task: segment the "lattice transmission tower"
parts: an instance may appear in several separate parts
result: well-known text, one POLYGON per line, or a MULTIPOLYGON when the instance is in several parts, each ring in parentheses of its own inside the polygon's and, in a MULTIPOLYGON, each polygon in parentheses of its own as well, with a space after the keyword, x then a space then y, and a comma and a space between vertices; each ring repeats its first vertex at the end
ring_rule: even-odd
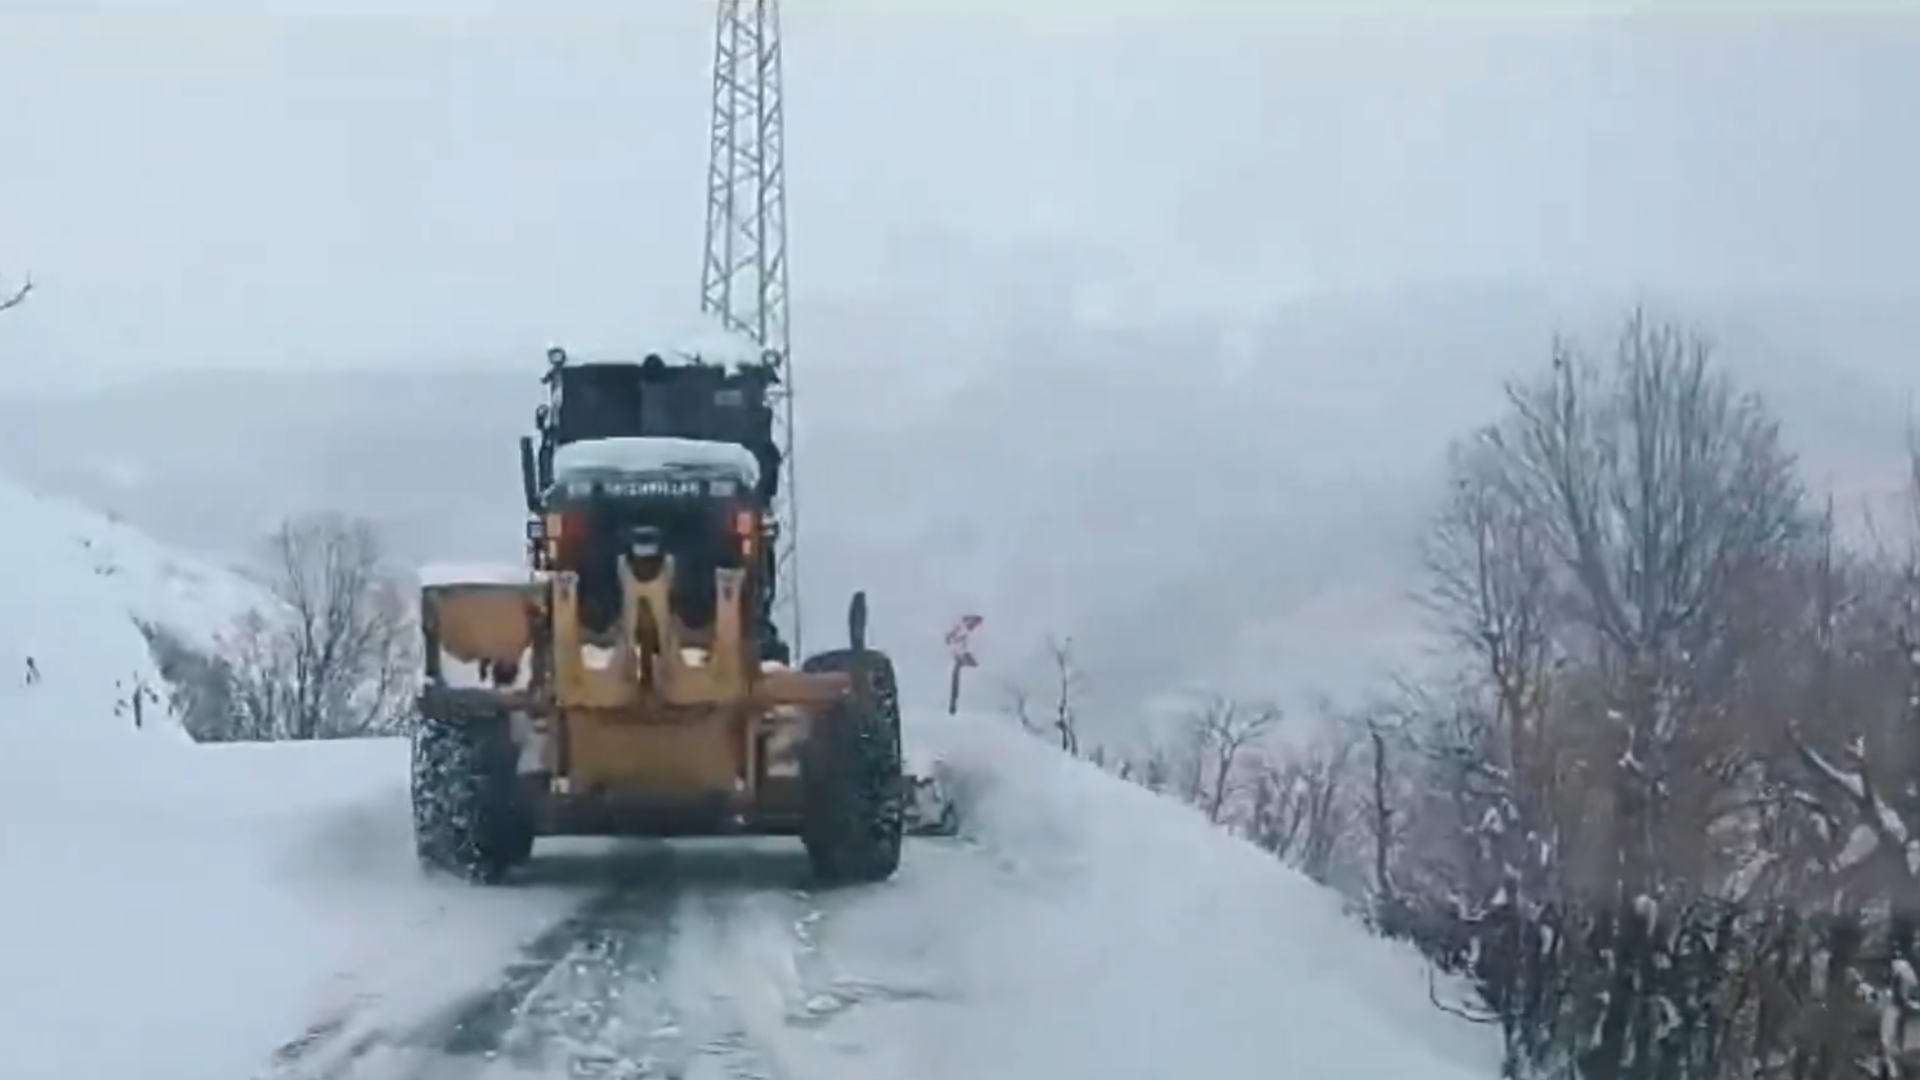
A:
POLYGON ((784 474, 771 512, 780 529, 776 542, 776 619, 796 657, 802 655, 797 542, 799 522, 793 431, 793 370, 790 353, 782 60, 778 0, 718 0, 714 51, 705 248, 701 286, 703 310, 777 354, 781 379, 771 403, 784 474))

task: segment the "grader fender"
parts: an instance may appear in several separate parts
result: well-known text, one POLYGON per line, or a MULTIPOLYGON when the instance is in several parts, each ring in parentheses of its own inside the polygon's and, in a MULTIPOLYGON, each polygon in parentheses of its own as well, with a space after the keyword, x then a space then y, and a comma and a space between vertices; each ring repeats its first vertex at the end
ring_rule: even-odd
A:
POLYGON ((426 673, 431 683, 455 687, 525 687, 534 672, 536 636, 534 630, 540 616, 544 593, 539 583, 479 582, 442 582, 423 586, 420 615, 426 673))

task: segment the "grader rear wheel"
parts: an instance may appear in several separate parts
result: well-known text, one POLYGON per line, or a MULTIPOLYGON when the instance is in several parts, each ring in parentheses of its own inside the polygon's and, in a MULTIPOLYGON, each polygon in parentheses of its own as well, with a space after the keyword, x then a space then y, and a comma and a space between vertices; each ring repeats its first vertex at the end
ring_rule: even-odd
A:
POLYGON ((816 880, 828 885, 849 885, 879 882, 892 877, 900 863, 905 811, 905 786, 897 683, 892 662, 883 652, 849 648, 816 655, 805 662, 801 670, 811 673, 841 673, 853 677, 854 691, 829 711, 815 726, 801 754, 803 813, 802 836, 816 880))

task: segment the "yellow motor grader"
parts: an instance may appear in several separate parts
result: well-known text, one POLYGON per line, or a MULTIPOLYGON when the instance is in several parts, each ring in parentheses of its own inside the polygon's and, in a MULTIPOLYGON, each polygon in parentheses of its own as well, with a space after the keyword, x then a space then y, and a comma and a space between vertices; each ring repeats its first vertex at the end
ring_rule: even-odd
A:
POLYGON ((423 571, 420 610, 425 666, 412 749, 412 798, 417 850, 423 864, 487 884, 528 860, 538 836, 797 836, 822 883, 854 884, 887 879, 900 863, 905 797, 897 685, 890 657, 867 646, 865 595, 849 604, 847 647, 811 656, 795 670, 772 619, 777 523, 771 515, 780 467, 766 391, 778 378, 777 356, 732 363, 653 355, 640 362, 575 363, 557 348, 548 352, 547 401, 536 410, 536 436, 520 440, 521 471, 528 513, 526 565, 495 570, 448 568, 423 571))

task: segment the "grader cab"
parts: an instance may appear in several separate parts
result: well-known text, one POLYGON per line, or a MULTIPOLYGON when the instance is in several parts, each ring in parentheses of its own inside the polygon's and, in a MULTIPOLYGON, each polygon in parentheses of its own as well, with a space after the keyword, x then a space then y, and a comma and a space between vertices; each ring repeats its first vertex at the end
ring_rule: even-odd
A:
POLYGON ((776 365, 669 364, 656 355, 640 363, 574 365, 550 352, 549 401, 536 412, 538 435, 520 443, 528 515, 528 563, 502 570, 448 567, 423 574, 421 605, 425 666, 413 751, 415 837, 423 863, 484 882, 497 881, 529 857, 540 836, 648 836, 783 835, 801 838, 817 878, 842 884, 882 880, 899 865, 905 797, 897 688, 891 659, 865 645, 865 596, 856 594, 848 610, 848 647, 812 656, 795 671, 771 616, 774 581, 772 500, 779 465, 764 397, 776 365))

